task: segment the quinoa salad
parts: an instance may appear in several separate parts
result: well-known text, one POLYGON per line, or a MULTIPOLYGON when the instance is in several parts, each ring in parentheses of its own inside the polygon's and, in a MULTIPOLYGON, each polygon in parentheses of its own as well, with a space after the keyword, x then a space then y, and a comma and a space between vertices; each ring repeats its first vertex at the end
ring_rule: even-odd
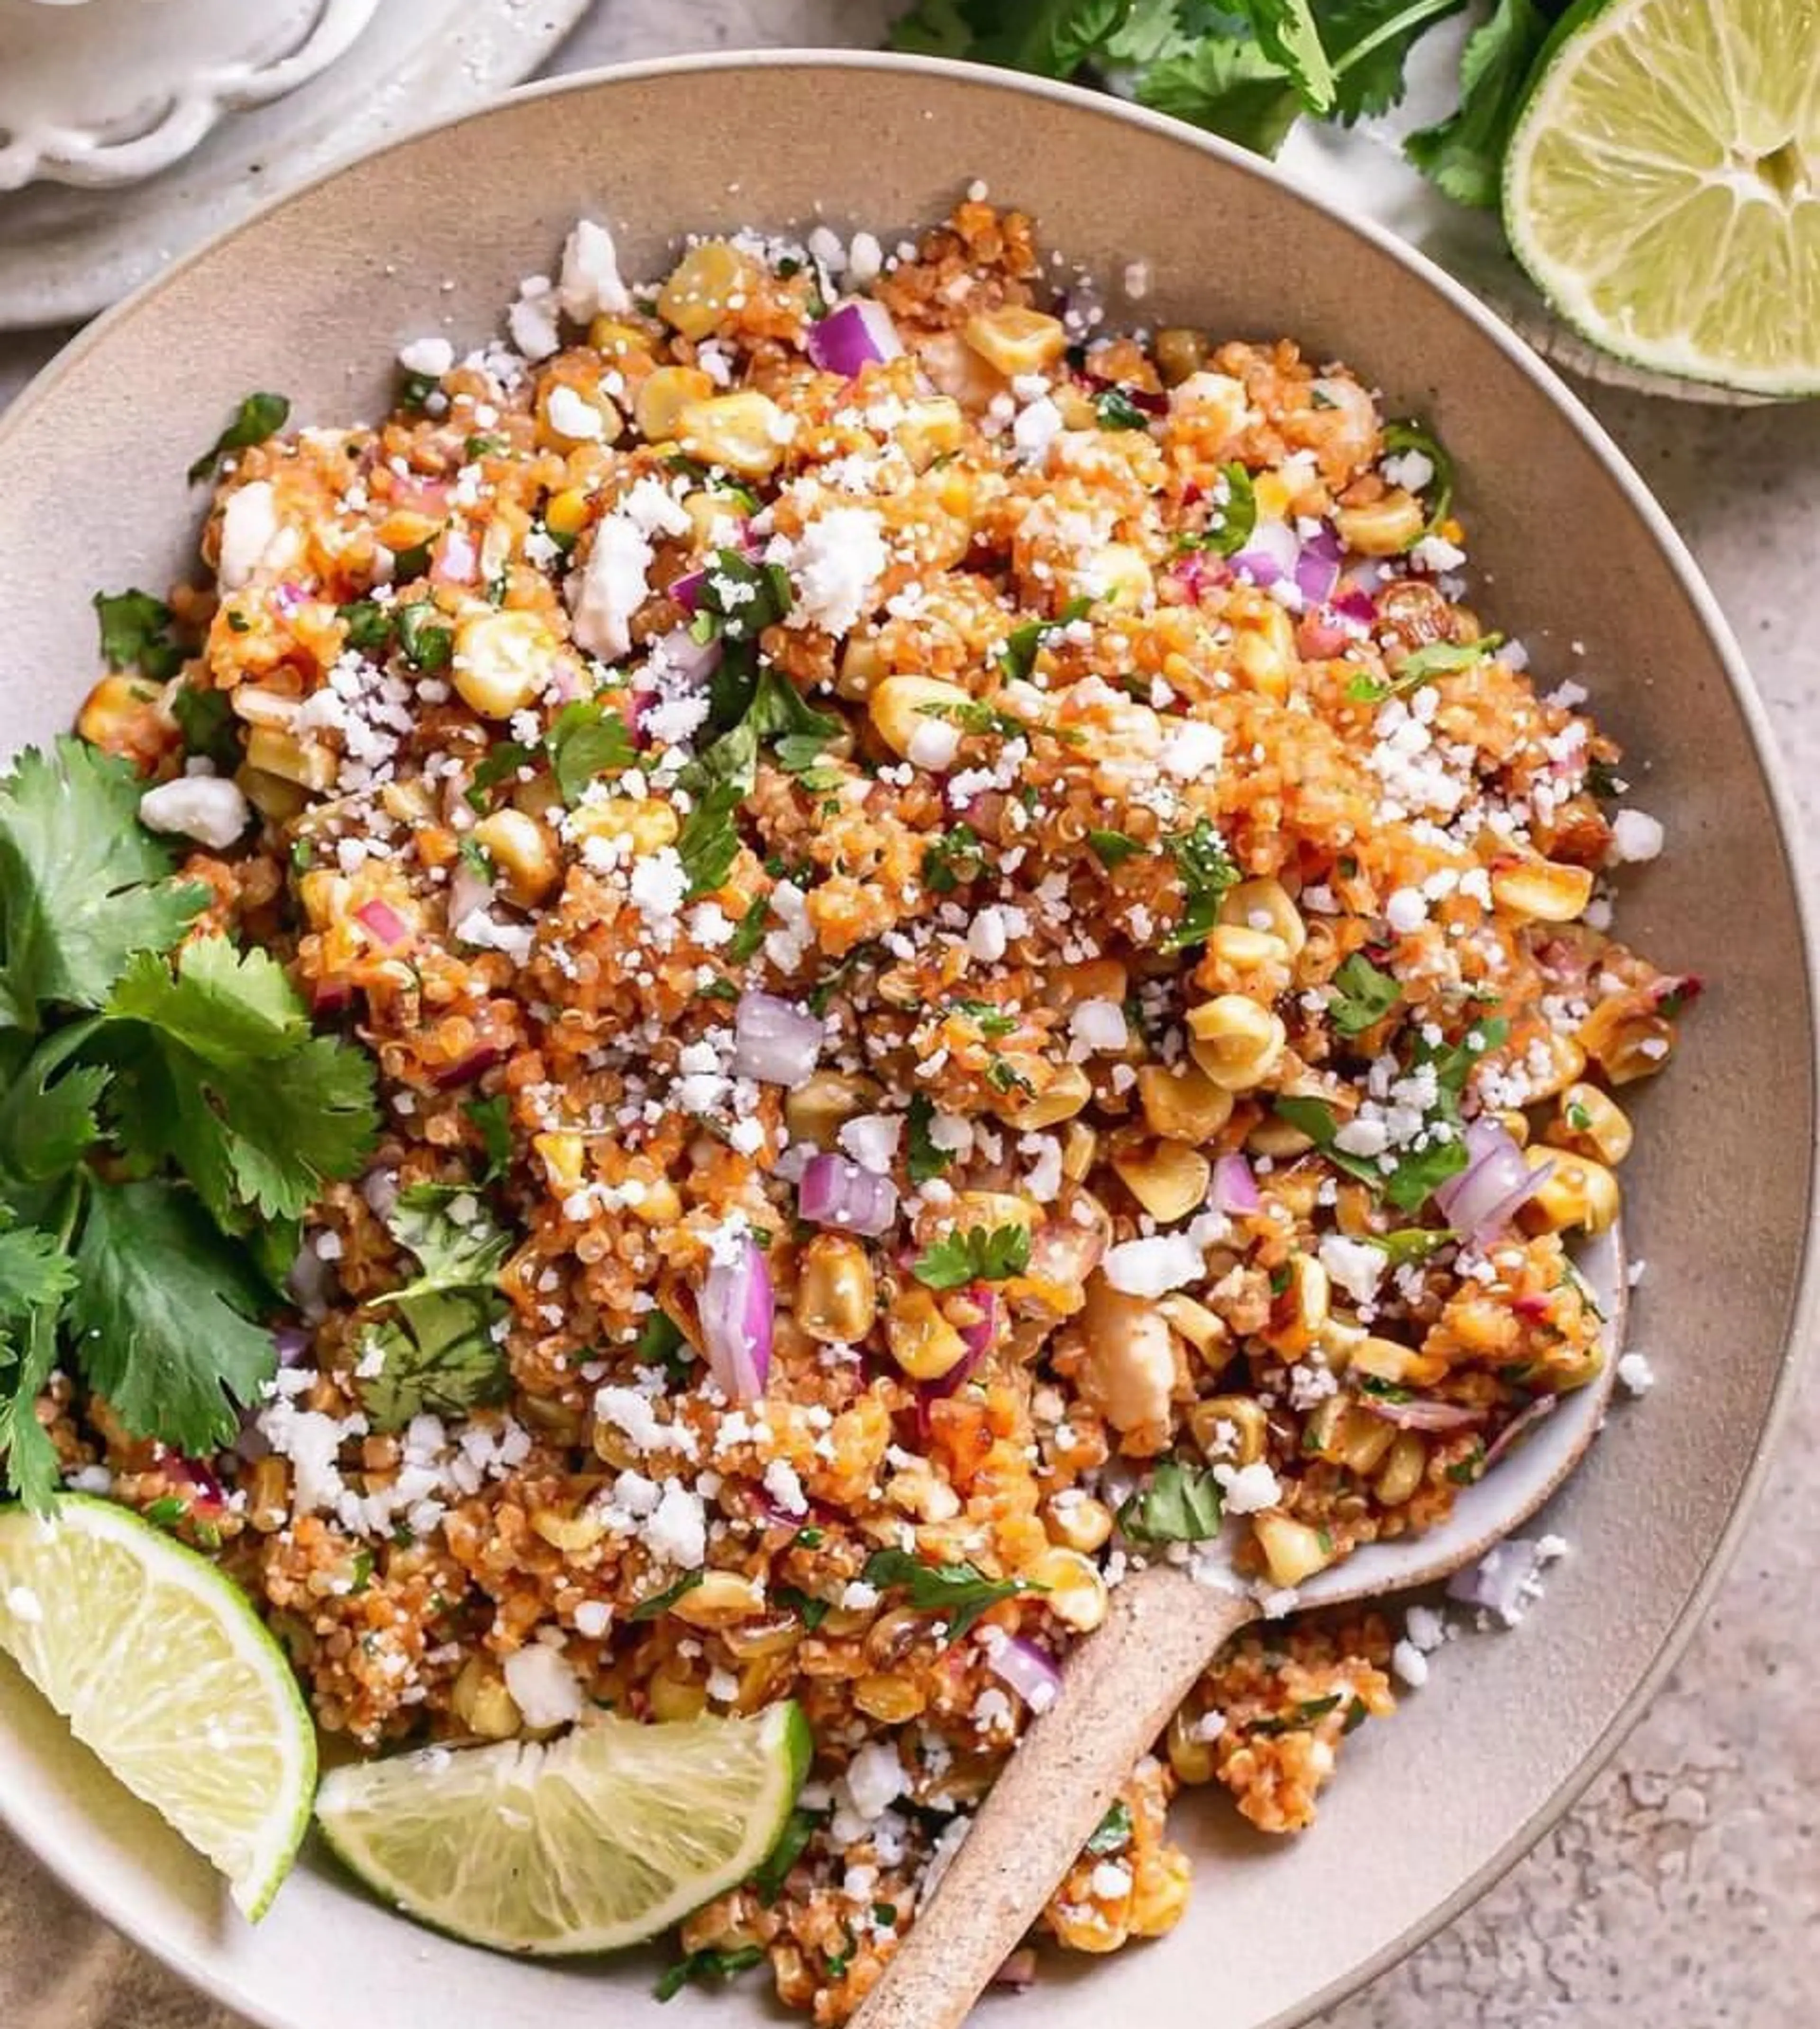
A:
MULTIPOLYGON (((293 419, 281 394, 250 394, 197 474, 213 488, 194 583, 98 597, 106 666, 56 759, 27 756, 0 788, 0 854, 46 770, 136 836, 137 955, 86 995, 73 960, 43 998, 102 1011, 117 1150, 86 1189, 72 1322, 13 1408, 12 1477, 110 1496, 215 1558, 284 1645, 331 1759, 560 1735, 597 1711, 656 1723, 799 1704, 814 1756, 784 1839, 758 1875, 687 1920, 671 1983, 765 1967, 783 2002, 834 2025, 854 2012, 1121 1578, 1149 1560, 1228 1551, 1270 1615, 1211 1666, 1048 1905, 1034 1942, 1099 1953, 1169 1931, 1191 1892, 1177 1793, 1210 1784, 1264 1834, 1306 1828, 1348 1735, 1425 1674, 1440 1614, 1296 1614, 1297 1587, 1359 1545, 1427 1529, 1603 1358, 1600 1312, 1568 1248, 1618 1218, 1632 1087, 1664 1068, 1695 987, 1613 940, 1614 872, 1661 849, 1581 688, 1468 604, 1470 498, 1436 435, 1288 337, 1112 326, 1094 289, 977 189, 920 239, 703 237, 647 283, 624 276, 607 228, 585 221, 478 351, 433 332, 405 346, 383 420, 293 419), (134 1363, 159 1326, 150 1268, 181 1224, 195 1281, 169 1296, 222 1352, 178 1393, 134 1363)), ((10 1068, 35 1104, 87 1074, 10 1068)))

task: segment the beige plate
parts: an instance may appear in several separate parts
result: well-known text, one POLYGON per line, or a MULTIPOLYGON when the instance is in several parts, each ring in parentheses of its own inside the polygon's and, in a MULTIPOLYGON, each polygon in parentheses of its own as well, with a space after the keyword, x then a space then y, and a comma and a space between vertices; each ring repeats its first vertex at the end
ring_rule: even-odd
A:
MULTIPOLYGON (((670 64, 562 82, 387 150, 258 216, 102 321, 0 425, 0 578, 12 594, 0 639, 0 747, 51 734, 68 718, 95 665, 90 592, 183 570, 195 507, 181 470, 246 389, 285 389, 305 421, 377 413, 395 343, 437 325, 477 338, 525 271, 547 267, 575 213, 604 210, 629 243, 628 272, 651 272, 683 228, 830 219, 893 230, 939 213, 971 177, 1039 212, 1047 240, 1116 278, 1140 254, 1151 276, 1143 313, 1251 334, 1299 333, 1318 358, 1343 354, 1384 388, 1392 408, 1428 414, 1460 461, 1477 564, 1496 577, 1484 609, 1526 641, 1540 670, 1588 684, 1603 720, 1649 762, 1648 806, 1668 820, 1672 852, 1629 883, 1625 926, 1651 952, 1711 982, 1673 1074, 1640 1098, 1629 1235, 1650 1265, 1633 1331, 1663 1375, 1648 1404, 1622 1411, 1548 1517, 1575 1549, 1519 1633, 1462 1644, 1396 1721, 1360 1736, 1311 1835, 1268 1844, 1204 1795, 1177 1812, 1205 1865, 1188 1917, 1169 1942, 1077 1967, 1044 1987, 1043 2029, 1095 2029, 1108 2019, 1221 2029, 1295 2023, 1417 1942, 1507 1865, 1588 1780, 1670 1663, 1736 1539, 1785 1382, 1805 1260, 1815 1105, 1807 941, 1758 709, 1736 650, 1682 547, 1600 430, 1527 351, 1435 269, 1288 188, 1256 160, 1103 99, 1000 75, 870 57, 784 56, 670 64)), ((0 1807, 15 1830, 102 1911, 209 1990, 276 2029, 442 2029, 454 2008, 473 2029, 676 2027, 650 1997, 648 1962, 567 1972, 488 1957, 405 1925, 316 1863, 305 1867, 256 1932, 232 1920, 206 1870, 97 1771, 15 1679, 0 1675, 0 1807)), ((754 1982, 713 2003, 725 2028, 765 2017, 754 1982)), ((990 2005, 986 2020, 1028 2020, 1029 2000, 990 2005)))

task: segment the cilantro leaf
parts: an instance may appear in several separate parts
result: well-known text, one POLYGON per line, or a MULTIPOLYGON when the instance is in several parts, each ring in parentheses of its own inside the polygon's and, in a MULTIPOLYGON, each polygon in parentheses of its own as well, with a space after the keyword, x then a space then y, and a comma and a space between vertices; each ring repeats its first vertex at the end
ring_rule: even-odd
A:
POLYGON ((991 1579, 969 1562, 956 1562, 931 1566, 902 1548, 875 1551, 863 1569, 864 1582, 881 1589, 905 1587, 911 1608, 943 1613, 949 1639, 958 1639, 992 1605, 1021 1593, 1045 1589, 1017 1578, 991 1579))
POLYGON ((1100 427, 1114 431, 1148 430, 1150 417, 1124 388, 1114 386, 1103 389, 1095 398, 1094 406, 1100 427))
POLYGON ((135 588, 118 594, 95 593, 92 601, 98 618, 102 654, 109 667, 116 670, 135 669, 161 683, 175 674, 184 660, 183 651, 169 639, 169 631, 173 622, 173 613, 166 603, 135 588))
POLYGON ((1459 107, 1447 119, 1408 135, 1403 144, 1406 157, 1448 196, 1463 205, 1489 209, 1499 204, 1504 156, 1537 58, 1550 33, 1550 21, 1533 0, 1498 0, 1493 13, 1467 39, 1460 62, 1459 107))
POLYGON ((1333 108, 1337 94, 1337 79, 1308 0, 1236 0, 1237 8, 1248 21, 1262 51, 1288 76, 1307 110, 1324 116, 1333 108))
POLYGON ((999 1282, 1021 1274, 1029 1265, 1032 1237, 1027 1226, 1010 1224, 998 1227, 973 1226, 954 1230, 929 1246, 912 1264, 912 1274, 927 1286, 940 1291, 956 1289, 973 1282, 999 1282))
POLYGON ((652 1990, 660 2003, 669 2001, 688 1984, 714 1979, 728 1982, 737 1974, 762 1963, 765 1955, 762 1946, 753 1945, 728 1950, 706 1948, 691 1952, 665 1972, 652 1990))
POLYGON ((510 1096, 501 1092, 489 1097, 471 1100, 462 1105, 462 1112, 480 1137, 486 1163, 480 1180, 484 1184, 492 1182, 505 1174, 510 1166, 513 1150, 510 1096))
POLYGON ((29 1186, 44 1185, 66 1174, 100 1136, 96 1111, 110 1074, 101 1066, 81 1066, 57 1074, 72 1052, 92 1033, 92 1023, 68 1026, 44 1043, 20 1066, 0 1080, 0 1196, 18 1202, 29 1186))
POLYGON ((252 1404, 276 1368, 273 1341, 259 1317, 269 1298, 243 1252, 221 1236, 192 1194, 172 1182, 157 1179, 91 1187, 75 1254, 79 1282, 70 1301, 69 1315, 88 1381, 133 1434, 156 1439, 191 1456, 204 1455, 232 1441, 238 1430, 237 1408, 252 1404))
POLYGON ((792 608, 793 593, 788 573, 780 564, 753 562, 735 548, 718 548, 705 572, 690 632, 702 644, 717 638, 733 644, 756 640, 765 629, 781 621, 792 608))
POLYGON ((1384 451, 1392 455, 1414 451, 1426 458, 1434 471, 1424 491, 1429 512, 1425 529, 1430 532, 1447 517, 1452 504, 1456 471, 1451 455, 1431 430, 1419 422, 1407 420, 1386 423, 1381 433, 1384 451))
POLYGON ((1182 890, 1182 908, 1177 921, 1163 939, 1162 949, 1178 951, 1203 941, 1217 923, 1219 907, 1227 893, 1242 877, 1218 831, 1207 818, 1201 818, 1188 831, 1166 837, 1163 844, 1174 859, 1182 890))
MULTIPOLYGON (((997 658, 1000 669, 1010 681, 1027 679, 1033 670, 1037 655, 1051 634, 1088 616, 1092 601, 1080 595, 1067 602, 1055 620, 1032 619, 1010 630, 997 658)), ((944 714, 971 732, 999 731, 1014 737, 1029 730, 1022 721, 979 703, 970 710, 962 707, 944 714)))
POLYGON ((919 1092, 912 1096, 907 1112, 907 1170, 910 1183, 918 1185, 943 1174, 954 1159, 952 1152, 939 1148, 931 1137, 931 1126, 936 1112, 932 1103, 925 1094, 919 1092))
POLYGON ((1095 829, 1088 830, 1088 842, 1091 850, 1108 870, 1113 870, 1130 858, 1144 855, 1147 849, 1129 835, 1118 830, 1095 829))
POLYGON ((748 962, 757 952, 764 940, 769 911, 769 898, 760 896, 747 907, 725 948, 725 956, 729 964, 741 965, 748 962))
POLYGON ((1405 88, 1404 72, 1414 42, 1443 18, 1459 11, 1466 0, 1316 0, 1321 34, 1335 72, 1336 91, 1331 117, 1347 123, 1388 112, 1403 99, 1405 88))
POLYGON ((489 801, 489 792, 499 783, 511 777, 535 759, 532 750, 521 742, 509 740, 495 743, 473 769, 465 800, 476 811, 485 811, 489 801))
POLYGON ((336 610, 345 626, 346 646, 369 655, 383 653, 391 641, 395 618, 391 610, 369 597, 342 605, 336 610))
POLYGON ((1149 1544, 1204 1541, 1218 1534, 1223 1519, 1223 1493, 1211 1468, 1190 1468, 1173 1459, 1165 1459, 1157 1465, 1148 1482, 1121 1504, 1116 1517, 1120 1530, 1133 1542, 1149 1544))
POLYGON ((1359 1236, 1364 1243, 1377 1248, 1384 1254, 1388 1266, 1392 1269, 1421 1263, 1446 1246, 1455 1243, 1460 1237, 1452 1229, 1405 1228, 1384 1233, 1367 1233, 1359 1236))
POLYGON ((1121 1799, 1115 1801, 1104 1815, 1096 1829, 1086 1842, 1083 1851, 1095 1857, 1108 1857, 1125 1850, 1132 1843, 1134 1827, 1130 1808, 1121 1799))
POLYGON ((243 1230, 247 1208, 269 1221, 298 1217, 318 1196, 325 1181, 356 1174, 369 1150, 376 1126, 373 1063, 362 1051, 332 1037, 313 1035, 302 1003, 278 963, 262 950, 238 952, 227 939, 214 935, 195 940, 183 951, 175 970, 155 952, 137 953, 121 976, 106 1010, 110 1022, 137 1025, 143 1033, 127 1042, 113 1108, 120 1141, 128 1152, 152 1160, 175 1159, 225 1231, 243 1230))
POLYGON ((1257 504, 1255 485, 1248 469, 1240 462, 1232 460, 1221 467, 1223 492, 1210 497, 1209 511, 1203 529, 1183 541, 1184 549, 1210 551, 1223 557, 1231 557, 1242 550, 1254 532, 1257 520, 1257 504))
POLYGON ((1331 982, 1335 991, 1328 1007, 1328 1014, 1335 1028, 1347 1036, 1359 1035, 1383 1019, 1401 1000, 1401 985, 1392 976, 1377 967, 1362 951, 1355 951, 1335 971, 1331 982))
POLYGON ((945 895, 954 892, 958 887, 977 877, 983 866, 983 855, 979 836, 972 826, 962 821, 954 825, 925 849, 921 866, 921 880, 932 892, 945 895))
POLYGON ((49 755, 28 747, 0 782, 0 1026, 35 1031, 42 1003, 98 1007, 134 951, 169 949, 208 897, 198 885, 168 885, 174 855, 137 822, 141 785, 130 766, 67 736, 49 755))
POLYGON ((357 1374, 361 1400, 376 1430, 397 1430, 421 1413, 454 1415, 502 1400, 510 1382, 504 1352, 493 1334, 506 1309, 495 1283, 513 1243, 469 1191, 427 1184, 402 1191, 386 1222, 395 1239, 418 1259, 419 1273, 401 1287, 369 1300, 368 1307, 386 1306, 397 1316, 369 1327, 360 1366, 378 1370, 357 1374))
POLYGON ((415 599, 397 608, 395 617, 400 651, 407 662, 420 670, 432 673, 449 668, 454 658, 454 632, 432 599, 415 599))
POLYGON ((574 807, 593 780, 610 770, 623 770, 636 763, 636 750, 625 717, 612 703, 598 699, 575 700, 559 710, 547 736, 546 745, 556 785, 565 805, 574 807))
POLYGON ((287 398, 276 394, 255 391, 243 399, 232 419, 212 446, 188 467, 187 477, 191 484, 212 475, 221 458, 230 452, 257 445, 274 435, 288 419, 291 406, 287 398))
POLYGON ((774 1846, 751 1877, 751 1885, 762 1902, 768 1906, 777 1901, 795 1863, 824 1821, 825 1815, 798 1805, 793 1808, 774 1846))
POLYGON ((811 707, 787 679, 768 666, 760 672, 741 718, 684 770, 680 784, 695 799, 677 841, 677 854, 690 877, 689 900, 714 892, 725 884, 740 848, 736 816, 754 786, 760 746, 764 740, 814 740, 820 747, 840 730, 838 722, 811 707))
POLYGON ((232 773, 243 759, 241 744, 228 695, 225 692, 187 681, 176 688, 169 699, 170 710, 178 725, 187 754, 213 760, 220 770, 232 773))
POLYGON ((24 1317, 27 1313, 44 1306, 59 1306, 75 1287, 75 1268, 56 1236, 34 1227, 20 1226, 0 1230, 0 1324, 24 1317))
POLYGON ((1255 41, 1210 32, 1190 50, 1165 57, 1136 79, 1134 91, 1140 104, 1192 123, 1263 155, 1276 156, 1304 108, 1293 82, 1255 41))
POLYGON ((668 1587, 643 1598, 627 1614, 628 1620, 636 1622, 654 1620, 702 1584, 706 1575, 705 1567, 691 1570, 668 1587))
POLYGON ((23 1304, 11 1311, 0 1301, 0 1459, 5 1460, 6 1488, 36 1512, 46 1512, 59 1486, 58 1463, 54 1445, 35 1413, 37 1400, 48 1384, 56 1360, 57 1308, 48 1300, 32 1308, 23 1304))
POLYGON ((1503 636, 1493 633, 1469 643, 1435 642, 1405 656, 1393 678, 1381 680, 1362 673, 1353 678, 1347 686, 1347 695, 1356 702, 1377 703, 1392 696, 1405 695, 1444 675, 1458 673, 1489 658, 1502 644, 1503 636))

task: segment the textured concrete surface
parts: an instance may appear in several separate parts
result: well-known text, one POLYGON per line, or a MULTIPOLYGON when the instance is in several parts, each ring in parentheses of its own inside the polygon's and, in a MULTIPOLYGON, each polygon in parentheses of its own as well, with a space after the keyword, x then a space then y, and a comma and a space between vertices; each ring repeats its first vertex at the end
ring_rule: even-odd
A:
MULTIPOLYGON (((1703 1628, 1645 1719, 1577 1808, 1482 1901, 1407 1960, 1325 2018, 1329 2029, 1634 2029, 1654 2020, 1692 2029, 1793 2029, 1820 2018, 1820 1631, 1813 1589, 1820 1562, 1820 1378, 1785 1434, 1753 1530, 1703 1628)), ((1820 752, 1820 641, 1810 594, 1820 525, 1820 409, 1697 410, 1604 391, 1593 403, 1692 545, 1741 640, 1774 721, 1807 833, 1813 832, 1820 752)), ((92 1921, 2 1837, 0 1883, 6 1934, 41 1941, 0 1964, 0 2022, 10 2029, 232 2029, 230 2020, 92 1921)), ((892 9, 888 0, 606 0, 567 46, 558 69, 705 47, 871 42, 892 9)), ((0 406, 50 354, 54 338, 0 339, 0 406)))

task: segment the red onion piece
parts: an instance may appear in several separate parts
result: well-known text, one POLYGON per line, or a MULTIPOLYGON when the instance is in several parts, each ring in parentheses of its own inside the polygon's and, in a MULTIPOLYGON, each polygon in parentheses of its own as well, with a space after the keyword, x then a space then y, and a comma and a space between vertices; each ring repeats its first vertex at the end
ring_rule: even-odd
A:
MULTIPOLYGON (((337 1278, 330 1266, 308 1241, 299 1248, 285 1277, 285 1289, 309 1321, 315 1322, 324 1316, 330 1300, 335 1293, 337 1278)), ((283 1347, 280 1344, 280 1360, 283 1364, 283 1347)))
POLYGON ((1487 1449, 1484 1463, 1489 1469, 1533 1427, 1554 1411, 1559 1405, 1559 1397, 1551 1394, 1539 1397, 1524 1408, 1499 1434, 1487 1449))
POLYGON ((394 950, 411 941, 412 930, 403 918, 387 903, 376 898, 360 904, 354 912, 356 918, 382 946, 394 950))
POLYGON ((476 911, 487 908, 496 896, 495 884, 475 870, 465 859, 457 862, 448 885, 447 911, 449 927, 454 931, 476 911))
POLYGON ((673 581, 666 588, 668 595, 684 610, 692 614, 699 610, 706 585, 707 573, 705 568, 687 573, 673 581))
POLYGON ((1499 1122, 1482 1115, 1468 1126, 1464 1141, 1469 1159, 1467 1168, 1437 1185, 1433 1196, 1447 1223, 1481 1243, 1502 1230, 1551 1173, 1551 1162, 1531 1170, 1514 1139, 1499 1122))
POLYGON ((769 1374, 775 1300, 764 1253, 753 1238, 742 1238, 733 1260, 711 1264, 705 1279, 699 1301, 700 1321, 710 1367, 725 1393, 736 1401, 751 1401, 762 1397, 769 1374))
POLYGON ((884 306, 866 298, 846 301, 810 328, 805 343, 810 357, 817 367, 852 380, 867 365, 899 358, 904 349, 884 306))
POLYGON ((684 688, 691 688, 709 677, 722 658, 722 645, 717 638, 706 643, 697 641, 687 627, 676 628, 652 645, 647 670, 652 675, 661 673, 684 688))
POLYGON ((1343 554, 1339 539, 1329 524, 1322 523, 1316 535, 1303 542, 1292 570, 1296 584, 1306 599, 1313 605, 1327 600, 1338 580, 1343 554))
POLYGON ((1350 583, 1342 586, 1331 598, 1332 610, 1344 619, 1369 628, 1377 619, 1377 604, 1370 592, 1357 584, 1350 583))
POLYGON ((271 602, 273 607, 280 614, 287 618, 296 611, 308 595, 304 588, 294 582, 287 581, 280 583, 273 591, 271 602))
POLYGON ((319 981, 311 989, 311 1007, 313 1014, 321 1016, 332 1015, 344 1011, 352 1002, 353 989, 348 982, 319 981))
POLYGON ((1234 570, 1251 578, 1259 587, 1266 588, 1294 573, 1301 551, 1295 532, 1284 523, 1266 521, 1258 524, 1244 548, 1231 559, 1234 570))
POLYGON ((878 1237, 895 1224, 898 1212, 898 1193, 894 1181, 837 1154, 819 1153, 809 1160, 800 1181, 798 1207, 800 1216, 817 1226, 866 1237, 878 1237))
POLYGON ((1232 1153, 1218 1158, 1214 1166, 1213 1198, 1218 1209, 1229 1215, 1243 1215, 1255 1212, 1261 1208, 1261 1198, 1249 1162, 1243 1154, 1232 1153))
POLYGON ((308 1358, 311 1341, 310 1332, 299 1326, 284 1326, 275 1328, 272 1335, 276 1360, 280 1367, 288 1369, 303 1365, 308 1358))
POLYGON ((436 584, 457 585, 471 584, 478 577, 479 555, 472 538, 464 529, 452 525, 445 529, 435 548, 430 573, 431 581, 436 584))
POLYGON ((492 1043, 479 1044, 458 1060, 435 1074, 432 1082, 438 1089, 448 1090, 469 1084, 501 1062, 506 1053, 500 1045, 492 1043))
POLYGON ((736 1007, 736 1044, 732 1058, 733 1068, 739 1074, 792 1088, 801 1085, 814 1072, 825 1033, 821 1019, 777 996, 754 992, 743 993, 736 1007))
POLYGON ((1398 1429, 1438 1434, 1459 1430, 1484 1422, 1487 1411, 1459 1404, 1422 1399, 1402 1402, 1388 1400, 1370 1393, 1359 1396, 1355 1406, 1398 1429))
POLYGON ((988 1668, 1021 1698, 1033 1714, 1042 1714, 1052 1706, 1062 1690, 1062 1672, 1055 1660, 1045 1651, 1023 1637, 1011 1635, 996 1645, 988 1657, 988 1668))

